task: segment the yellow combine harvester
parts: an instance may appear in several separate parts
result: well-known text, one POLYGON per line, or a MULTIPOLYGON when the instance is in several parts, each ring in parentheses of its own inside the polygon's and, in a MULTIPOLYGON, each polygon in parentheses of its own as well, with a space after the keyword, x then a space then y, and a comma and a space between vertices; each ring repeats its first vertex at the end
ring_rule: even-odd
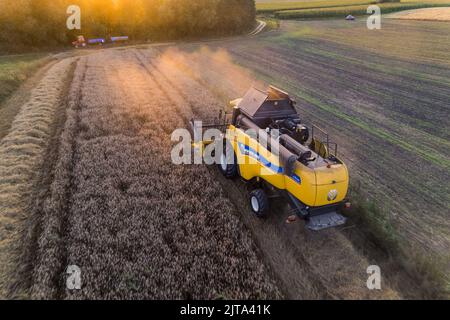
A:
MULTIPOLYGON (((337 156, 337 145, 330 142, 327 134, 314 125, 311 131, 304 125, 295 109, 295 101, 289 97, 288 93, 271 86, 268 91, 264 92, 253 88, 241 99, 230 102, 233 109, 232 116, 229 120, 226 113, 216 124, 203 126, 203 128, 220 127, 223 133, 221 141, 226 148, 217 156, 219 168, 226 178, 242 177, 251 186, 250 205, 255 215, 262 217, 267 214, 269 207, 269 199, 275 197, 284 197, 289 203, 294 214, 305 220, 307 228, 316 231, 345 224, 346 220, 341 214, 342 209, 350 207, 350 203, 345 200, 348 192, 349 178, 347 167, 337 156), (318 139, 319 134, 324 140, 318 139)), ((202 149, 215 141, 198 141, 193 145, 202 149)), ((197 129, 193 120, 191 125, 195 133, 197 129)))

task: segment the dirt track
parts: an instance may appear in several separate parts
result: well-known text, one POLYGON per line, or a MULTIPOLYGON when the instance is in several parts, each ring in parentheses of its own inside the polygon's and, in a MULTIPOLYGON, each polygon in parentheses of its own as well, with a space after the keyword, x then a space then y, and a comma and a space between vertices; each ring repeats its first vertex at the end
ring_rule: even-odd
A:
MULTIPOLYGON (((264 81, 271 81, 269 74, 279 75, 278 85, 304 93, 300 98, 311 110, 302 110, 309 120, 319 118, 330 126, 342 144, 345 155, 357 176, 379 186, 382 172, 395 178, 398 171, 381 166, 374 147, 369 149, 361 143, 375 138, 363 130, 350 144, 344 137, 355 129, 341 118, 331 119, 324 107, 331 101, 338 102, 338 108, 353 102, 358 108, 342 111, 346 114, 374 121, 383 128, 388 129, 394 120, 389 113, 378 119, 381 96, 364 96, 343 84, 356 82, 371 92, 377 89, 404 91, 411 86, 427 85, 429 80, 410 80, 391 88, 397 75, 384 81, 375 71, 370 81, 361 81, 354 65, 344 60, 334 60, 334 66, 321 55, 314 56, 306 49, 313 48, 322 54, 343 49, 328 42, 299 38, 310 46, 304 48, 294 40, 295 58, 284 48, 269 47, 279 34, 273 33, 251 41, 229 40, 222 44, 227 49, 218 51, 215 43, 209 50, 196 45, 142 49, 132 48, 105 50, 78 59, 68 98, 58 98, 67 112, 54 162, 48 164, 50 172, 39 195, 29 194, 29 198, 36 201, 36 207, 23 209, 37 225, 30 225, 26 246, 34 255, 23 260, 26 265, 16 277, 23 277, 8 294, 38 298, 253 298, 280 297, 302 299, 333 298, 398 298, 398 294, 385 281, 382 292, 371 292, 366 289, 367 265, 374 263, 355 250, 349 240, 337 229, 317 234, 306 232, 300 223, 286 226, 284 208, 278 203, 269 218, 260 222, 248 213, 244 188, 241 183, 224 180, 213 168, 172 165, 170 161, 170 134, 193 116, 205 118, 211 117, 231 99, 241 96, 251 84, 262 86, 264 81), (80 265, 83 273, 83 289, 75 293, 64 289, 65 269, 70 264, 80 265), (317 79, 305 72, 300 80, 296 67, 324 77, 317 79), (320 84, 330 88, 323 94, 310 88, 320 84), (241 68, 234 61, 244 64, 256 73, 241 68), (363 170, 359 165, 362 161, 370 164, 363 170), (307 99, 311 95, 318 95, 318 101, 307 99), (303 81, 303 87, 297 87, 294 81, 303 81), (365 109, 364 103, 369 103, 374 109, 365 109), (347 92, 350 101, 339 93, 347 92), (330 71, 340 79, 327 76, 330 71), (374 161, 366 154, 371 154, 379 161, 374 161), (271 56, 269 64, 263 57, 271 56)), ((442 83, 436 97, 415 93, 426 108, 438 108, 434 117, 446 125, 439 113, 447 97, 442 83)), ((424 132, 445 138, 445 131, 427 127, 429 131, 408 131, 432 150, 436 147, 424 132)), ((385 157, 403 156, 401 149, 378 137, 377 146, 387 147, 385 157)), ((398 196, 417 195, 417 189, 398 183, 398 196)), ((428 174, 438 181, 439 166, 432 163, 427 166, 428 174)), ((394 115, 403 115, 404 99, 394 115)), ((395 135, 401 136, 404 127, 394 127, 395 135)), ((388 198, 386 189, 380 187, 379 194, 388 198)), ((438 195, 436 209, 445 200, 438 195)), ((432 71, 421 76, 438 77, 432 71)), ((428 64, 422 69, 434 71, 428 64)), ((46 137, 45 147, 52 137, 46 137)))

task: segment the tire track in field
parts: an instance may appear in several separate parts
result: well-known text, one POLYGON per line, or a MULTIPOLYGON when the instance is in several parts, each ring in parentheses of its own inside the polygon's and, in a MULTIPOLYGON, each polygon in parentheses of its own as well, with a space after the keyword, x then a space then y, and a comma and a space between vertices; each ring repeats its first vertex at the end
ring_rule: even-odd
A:
POLYGON ((65 270, 67 263, 66 234, 71 197, 70 190, 73 185, 73 169, 75 160, 76 142, 80 122, 79 113, 82 97, 82 85, 86 78, 87 64, 87 57, 79 59, 76 67, 67 99, 65 122, 57 145, 57 149, 53 157, 57 157, 51 175, 46 179, 50 179, 48 189, 37 204, 35 214, 40 219, 36 226, 38 235, 36 252, 32 267, 30 283, 30 295, 32 299, 61 299, 64 290, 65 270))
POLYGON ((158 71, 158 69, 154 66, 150 60, 146 60, 138 50, 133 50, 133 54, 140 65, 146 70, 148 74, 153 80, 157 84, 158 88, 162 91, 170 102, 177 108, 178 114, 183 120, 187 124, 189 123, 190 117, 193 113, 194 108, 196 107, 191 104, 182 96, 177 94, 173 94, 173 88, 171 88, 166 77, 158 71), (151 66, 151 69, 148 67, 151 66))

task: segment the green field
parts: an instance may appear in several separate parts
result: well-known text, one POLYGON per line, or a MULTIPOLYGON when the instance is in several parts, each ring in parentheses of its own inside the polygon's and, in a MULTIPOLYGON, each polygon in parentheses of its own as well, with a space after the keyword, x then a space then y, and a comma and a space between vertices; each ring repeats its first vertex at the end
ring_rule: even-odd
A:
POLYGON ((374 0, 313 0, 311 1, 284 1, 262 2, 257 2, 257 8, 258 12, 263 13, 272 13, 277 11, 286 10, 308 9, 315 8, 321 8, 332 7, 345 6, 374 3, 374 0))
POLYGON ((0 104, 13 92, 19 87, 21 83, 27 79, 33 72, 45 63, 47 54, 37 53, 39 54, 30 54, 16 55, 0 56, 0 104))
MULTIPOLYGON (((309 9, 295 10, 279 11, 275 12, 276 17, 283 19, 294 19, 317 18, 340 17, 344 17, 350 14, 353 15, 366 15, 368 7, 367 5, 358 5, 342 7, 337 7, 309 9)), ((408 10, 425 8, 437 6, 450 6, 450 3, 444 4, 436 4, 414 3, 387 3, 378 5, 384 14, 396 12, 404 10, 408 10)))
MULTIPOLYGON (((0 56, 0 140, 8 133, 12 121, 20 109, 15 104, 15 102, 11 103, 8 99, 19 87, 41 67, 46 64, 49 60, 48 54, 39 53, 41 54, 32 54, 0 56)), ((18 94, 19 99, 23 97, 23 95, 18 94)))

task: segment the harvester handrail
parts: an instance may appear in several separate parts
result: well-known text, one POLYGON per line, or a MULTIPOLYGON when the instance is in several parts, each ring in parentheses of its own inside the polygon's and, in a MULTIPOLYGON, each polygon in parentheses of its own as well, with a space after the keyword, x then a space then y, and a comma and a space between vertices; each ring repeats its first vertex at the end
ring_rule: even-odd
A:
POLYGON ((338 144, 335 142, 330 141, 329 134, 325 130, 313 123, 312 125, 311 136, 311 137, 314 141, 315 137, 315 129, 319 131, 324 134, 326 138, 325 142, 320 139, 316 139, 319 141, 323 144, 325 144, 328 150, 328 151, 332 156, 337 157, 338 149, 338 144), (334 145, 334 154, 329 150, 331 150, 330 145, 334 145))

